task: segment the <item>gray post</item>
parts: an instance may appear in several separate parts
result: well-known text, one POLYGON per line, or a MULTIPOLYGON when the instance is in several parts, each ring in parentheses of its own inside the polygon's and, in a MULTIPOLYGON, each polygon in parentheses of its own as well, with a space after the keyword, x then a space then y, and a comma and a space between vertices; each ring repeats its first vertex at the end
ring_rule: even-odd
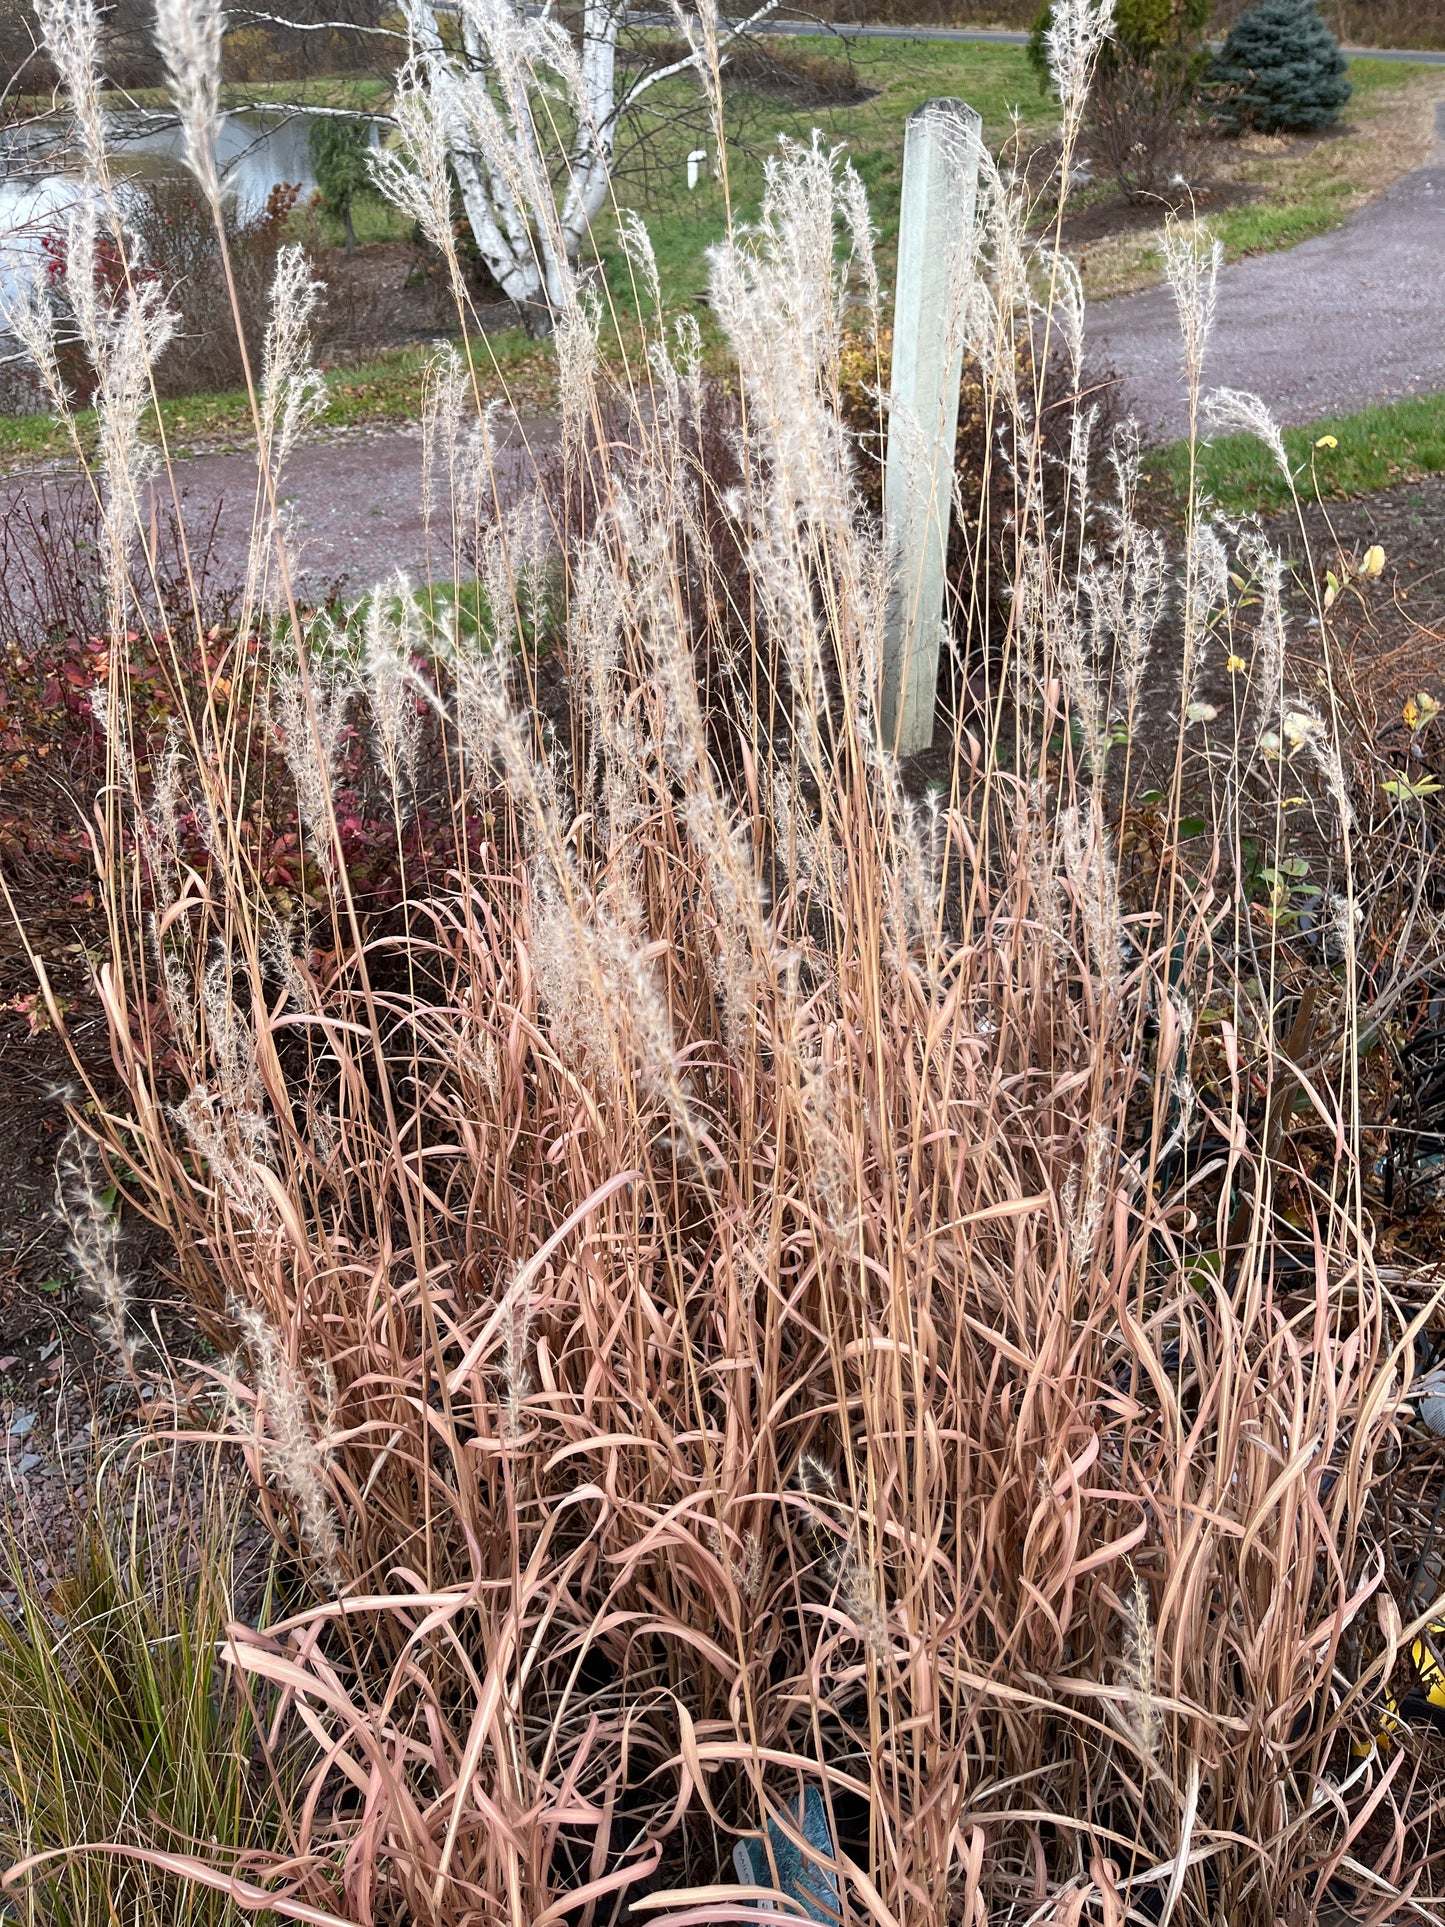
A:
POLYGON ((881 717, 884 743, 902 757, 928 747, 932 738, 962 359, 959 313, 975 218, 981 121, 977 112, 959 100, 928 100, 908 118, 905 134, 885 488, 885 525, 896 573, 886 618, 881 717))

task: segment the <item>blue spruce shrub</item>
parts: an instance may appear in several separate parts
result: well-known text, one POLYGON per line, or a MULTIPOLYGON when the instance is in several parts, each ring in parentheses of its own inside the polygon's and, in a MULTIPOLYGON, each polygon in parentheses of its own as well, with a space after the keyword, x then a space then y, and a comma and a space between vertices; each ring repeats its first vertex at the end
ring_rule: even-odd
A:
POLYGON ((1353 90, 1345 77, 1346 59, 1311 0, 1266 0, 1237 20, 1209 74, 1218 92, 1220 117, 1230 125, 1268 132, 1319 129, 1335 122, 1353 90))

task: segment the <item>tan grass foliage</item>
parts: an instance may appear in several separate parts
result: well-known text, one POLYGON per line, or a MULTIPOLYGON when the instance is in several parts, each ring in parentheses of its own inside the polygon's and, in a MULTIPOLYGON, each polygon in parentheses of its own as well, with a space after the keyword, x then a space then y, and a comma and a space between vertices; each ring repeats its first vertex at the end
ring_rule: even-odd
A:
MULTIPOLYGON (((889 559, 860 501, 837 391, 845 325, 877 326, 867 223, 844 159, 814 144, 774 156, 760 223, 716 251, 712 302, 738 353, 742 403, 719 454, 690 329, 656 322, 647 360, 613 384, 572 338, 565 466, 539 501, 505 506, 455 357, 437 365, 428 485, 485 615, 421 653, 418 608, 346 631, 295 608, 277 492, 285 435, 268 396, 248 629, 263 636, 261 688, 210 687, 182 713, 165 779, 205 828, 205 853, 160 862, 120 651, 112 653, 112 776, 95 821, 111 946, 99 977, 119 1080, 86 1114, 130 1205, 170 1232, 187 1291, 235 1352, 215 1373, 261 1509, 297 1568, 283 1617, 230 1629, 223 1658, 254 1695, 261 1751, 299 1760, 304 1782, 270 1861, 151 1839, 151 1860, 284 1920, 441 1923, 741 1919, 729 1848, 817 1786, 831 1810, 846 1917, 875 1922, 1304 1918, 1400 1785, 1401 1752, 1348 1773, 1381 1678, 1348 1642, 1381 1582, 1368 1497, 1407 1377, 1413 1330, 1375 1274, 1360 1206, 1351 819, 1325 705, 1318 753, 1288 762, 1271 556, 1257 549, 1231 586, 1215 530, 1194 527, 1181 567, 1133 518, 1134 449, 1120 442, 1111 505, 1093 502, 1084 413, 1059 500, 1031 413, 1039 285, 1079 298, 1063 264, 1024 262, 1020 196, 985 163, 978 256, 954 306, 993 406, 1015 423, 1013 612, 931 800, 914 795, 879 741, 875 706, 889 559), (1112 782, 1131 782, 1148 656, 1166 605, 1198 659, 1240 650, 1261 668, 1235 728, 1195 728, 1181 699, 1156 757, 1178 818, 1187 769, 1215 795, 1213 856, 1121 870, 1112 782), (1345 912, 1328 1039, 1305 1075, 1287 1044, 1285 924, 1234 898, 1244 811, 1300 790, 1345 912), (358 906, 338 830, 333 753, 344 722, 370 731, 405 887, 385 915, 358 906), (315 856, 302 897, 282 906, 258 882, 243 797, 247 704, 275 730, 266 781, 291 785, 315 856), (421 805, 451 826, 445 863, 417 858, 406 829, 421 805), (565 669, 564 699, 543 714, 540 629, 565 669)), ((415 68, 391 188, 425 215, 437 102, 415 68)), ((168 0, 168 40, 203 185, 206 29, 168 0)), ((1101 22, 1059 15, 1074 120, 1101 22)), ((1180 247, 1179 298, 1206 319, 1213 262, 1180 247)), ((1404 1835, 1386 1833, 1373 1880, 1399 1885, 1404 1835)), ((517 159, 518 193, 544 191, 530 151, 517 159)), ((562 318, 593 328, 574 288, 562 318)))

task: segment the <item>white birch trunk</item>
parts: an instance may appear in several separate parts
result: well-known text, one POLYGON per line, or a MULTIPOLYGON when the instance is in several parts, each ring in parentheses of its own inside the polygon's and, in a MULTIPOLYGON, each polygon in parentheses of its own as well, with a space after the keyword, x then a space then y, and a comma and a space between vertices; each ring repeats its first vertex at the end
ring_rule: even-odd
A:
POLYGON ((581 57, 583 96, 561 220, 562 236, 569 260, 575 262, 592 223, 604 205, 611 175, 617 122, 616 57, 621 8, 614 0, 586 0, 581 57))
POLYGON ((412 39, 425 64, 428 82, 447 129, 448 148, 456 173, 466 219, 483 259, 494 280, 524 313, 532 312, 544 298, 543 278, 524 218, 505 182, 498 182, 475 147, 465 138, 463 122, 452 101, 456 80, 451 58, 445 47, 431 0, 403 0, 404 13, 412 39))
MULTIPOLYGON (((551 325, 572 300, 571 272, 609 192, 619 124, 649 88, 696 65, 691 55, 636 77, 619 100, 617 89, 617 42, 627 0, 585 0, 580 58, 574 77, 580 97, 575 100, 576 130, 565 168, 566 185, 560 210, 556 207, 525 88, 510 85, 507 172, 490 162, 471 133, 464 100, 496 67, 487 49, 480 7, 461 6, 466 70, 444 44, 433 0, 400 0, 410 41, 422 64, 457 177, 466 218, 488 271, 533 326, 551 325)), ((780 0, 764 0, 753 14, 721 36, 724 46, 774 11, 780 0)), ((522 0, 495 0, 502 6, 520 7, 522 0)))

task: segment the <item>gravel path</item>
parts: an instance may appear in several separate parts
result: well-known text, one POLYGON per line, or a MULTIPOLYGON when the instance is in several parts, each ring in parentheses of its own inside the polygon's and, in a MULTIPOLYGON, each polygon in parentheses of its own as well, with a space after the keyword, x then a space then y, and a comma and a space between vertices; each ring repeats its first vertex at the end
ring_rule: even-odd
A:
MULTIPOLYGON (((447 575, 450 563, 437 546, 446 533, 444 512, 434 530, 430 572, 422 506, 422 443, 418 428, 370 428, 295 449, 282 481, 282 502, 290 517, 297 593, 305 601, 321 600, 334 592, 354 597, 400 568, 416 579, 447 575)), ((210 539, 204 574, 212 589, 224 591, 244 582, 257 483, 255 455, 237 450, 177 457, 173 466, 187 530, 198 551, 210 539)), ((498 451, 499 480, 506 495, 516 496, 532 471, 532 461, 556 443, 556 424, 544 418, 522 422, 498 451)), ((28 496, 35 514, 78 479, 75 470, 57 466, 0 481, 0 514, 9 502, 28 496)), ((164 516, 172 496, 163 476, 152 488, 158 515, 164 516)))
MULTIPOLYGON (((1445 390, 1445 153, 1444 147, 1433 164, 1413 172, 1344 226, 1287 252, 1256 257, 1228 266, 1220 276, 1217 316, 1205 367, 1206 383, 1258 392, 1285 424, 1303 423, 1399 396, 1445 390)), ((388 430, 298 449, 285 483, 304 542, 301 576, 308 595, 339 585, 354 593, 398 567, 422 574, 427 559, 420 507, 421 448, 416 432, 388 430)), ((1097 370, 1112 369, 1124 379, 1126 398, 1149 434, 1171 439, 1186 429, 1177 322, 1171 296, 1163 287, 1100 304, 1089 317, 1090 355, 1097 370)), ((242 574, 255 466, 245 455, 205 455, 177 464, 189 520, 222 511, 214 568, 219 580, 242 574)), ((533 423, 526 430, 530 441, 550 439, 551 424, 533 423)), ((519 477, 527 459, 520 447, 513 452, 519 477)))
MULTIPOLYGON (((328 442, 303 445, 294 452, 282 482, 282 503, 288 507, 300 556, 295 585, 305 600, 337 591, 354 596, 399 568, 417 579, 428 575, 428 548, 422 512, 422 441, 417 429, 373 429, 328 442)), ((244 578, 256 479, 254 455, 200 454, 175 463, 188 528, 207 528, 218 519, 209 572, 218 584, 244 578)), ((525 422, 500 454, 503 482, 515 488, 529 469, 528 451, 538 452, 556 439, 552 422, 525 422)), ((430 574, 445 574, 448 566, 436 549, 438 534, 434 531, 430 574)))
MULTIPOLYGON (((1217 316, 1205 366, 1206 384, 1258 392, 1285 424, 1303 423, 1405 395, 1445 391, 1445 130, 1434 162, 1410 174, 1344 226, 1287 252, 1256 257, 1228 266, 1220 276, 1217 316)), ((296 450, 284 486, 303 548, 297 590, 309 600, 336 590, 354 595, 398 568, 424 576, 428 554, 421 512, 421 443, 416 429, 374 429, 296 450)), ((1186 429, 1176 316, 1168 289, 1158 288, 1099 304, 1089 314, 1089 356, 1095 371, 1119 374, 1127 401, 1151 437, 1170 439, 1186 429)), ((176 470, 190 529, 218 528, 208 571, 214 584, 239 583, 244 577, 255 485, 254 458, 240 452, 203 454, 178 460, 176 470)), ((529 473, 529 453, 555 439, 555 426, 544 420, 524 424, 510 452, 514 483, 529 473)), ((0 506, 36 485, 18 475, 0 486, 0 506)))
MULTIPOLYGON (((1228 266, 1220 274, 1216 321, 1205 365, 1205 384, 1247 390, 1261 395, 1284 425, 1302 424, 1399 397, 1445 390, 1445 151, 1443 146, 1433 163, 1406 176, 1344 226, 1284 253, 1259 256, 1228 266)), ((1111 369, 1123 378, 1125 398, 1149 435, 1172 439, 1186 430, 1178 327, 1171 295, 1162 287, 1098 304, 1089 319, 1089 354, 1096 370, 1111 369)))
MULTIPOLYGON (((414 573, 424 564, 426 548, 421 509, 422 442, 415 431, 377 430, 332 442, 301 446, 294 452, 282 482, 282 502, 288 505, 300 554, 297 589, 323 594, 333 587, 355 591, 398 568, 414 573)), ((239 453, 194 456, 176 464, 188 527, 209 526, 212 516, 220 514, 212 566, 218 581, 244 577, 256 475, 255 457, 239 453)))

